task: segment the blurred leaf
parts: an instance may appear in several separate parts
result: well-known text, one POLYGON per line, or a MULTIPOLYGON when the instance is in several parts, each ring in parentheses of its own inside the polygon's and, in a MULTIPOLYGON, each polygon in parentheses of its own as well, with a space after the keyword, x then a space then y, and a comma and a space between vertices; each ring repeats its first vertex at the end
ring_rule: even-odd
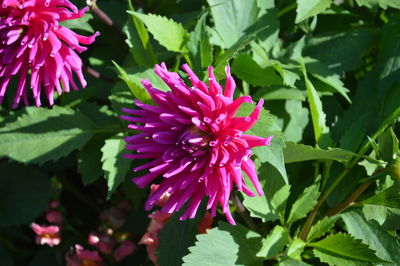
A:
POLYGON ((331 4, 331 0, 297 0, 297 5, 296 14, 297 12, 295 23, 298 23, 310 17, 317 15, 322 12, 326 10, 331 4))
POLYGON ((394 185, 387 189, 367 199, 362 201, 361 203, 364 204, 381 205, 394 208, 400 208, 400 185, 399 183, 395 183, 394 185))
POLYGON ((146 26, 149 32, 151 32, 154 38, 163 46, 170 51, 182 53, 184 54, 187 53, 187 42, 189 38, 189 33, 183 28, 182 24, 176 22, 171 19, 159 15, 151 14, 142 14, 142 13, 127 11, 131 14, 139 18, 146 26))
POLYGON ((388 8, 386 7, 391 7, 395 8, 400 9, 400 2, 399 2, 396 0, 356 0, 357 4, 361 6, 365 6, 369 8, 378 7, 378 6, 384 9, 388 8))
POLYGON ((210 266, 237 265, 260 265, 259 258, 255 257, 257 252, 261 247, 262 236, 240 225, 232 226, 222 222, 219 227, 208 230, 206 234, 200 234, 196 236, 197 240, 195 246, 189 247, 190 253, 183 258, 184 264, 182 265, 201 266, 206 265, 210 266))
POLYGON ((95 133, 95 124, 84 116, 81 112, 65 107, 55 106, 51 109, 32 107, 27 107, 26 112, 15 121, 7 124, 0 129, 0 156, 7 156, 15 160, 26 163, 37 163, 41 164, 47 161, 55 161, 62 157, 67 155, 74 150, 82 148, 95 133))
POLYGON ((157 248, 156 254, 158 258, 156 262, 160 265, 182 265, 182 258, 189 253, 189 247, 194 245, 196 237, 198 231, 197 226, 201 219, 199 212, 194 219, 188 219, 184 221, 180 221, 178 217, 182 216, 182 210, 181 212, 175 213, 168 221, 164 228, 160 231, 159 236, 160 241, 157 248), (170 241, 173 239, 175 241, 170 241))
POLYGON ((282 80, 275 72, 275 68, 271 66, 270 67, 262 68, 254 61, 250 55, 246 54, 240 54, 233 62, 232 67, 232 71, 241 79, 255 86, 269 86, 277 84, 282 84, 282 80))
POLYGON ((364 217, 362 216, 358 210, 353 210, 341 214, 342 219, 343 219, 350 234, 360 239, 371 248, 375 250, 377 255, 381 258, 392 263, 388 263, 384 265, 397 265, 400 260, 400 254, 398 251, 400 250, 400 246, 397 239, 393 236, 387 232, 383 230, 381 226, 375 221, 366 221, 364 217))
POLYGON ((328 149, 330 150, 325 150, 302 144, 296 144, 291 142, 287 142, 284 149, 284 153, 285 163, 290 163, 303 161, 314 160, 318 159, 319 160, 334 160, 342 162, 349 160, 353 156, 355 156, 355 154, 349 151, 342 149, 338 148, 328 149))
POLYGON ((112 194, 115 190, 124 180, 127 173, 130 169, 130 160, 123 158, 123 154, 125 143, 121 136, 117 134, 116 138, 113 138, 106 140, 104 145, 101 149, 102 153, 101 161, 103 161, 102 168, 105 172, 105 177, 107 181, 108 191, 107 198, 110 198, 112 194))
POLYGON ((87 31, 87 32, 94 33, 94 29, 92 27, 88 22, 89 20, 93 19, 93 15, 91 14, 86 14, 80 18, 67 20, 60 22, 60 25, 67 28, 72 29, 87 31))
POLYGON ((50 179, 36 168, 32 167, 27 167, 14 163, 4 163, 0 163, 0 173, 3 173, 0 179, 0 215, 3 219, 0 219, 0 227, 15 226, 32 222, 34 219, 45 211, 48 203, 55 192, 50 183, 50 179))
POLYGON ((280 261, 278 265, 281 266, 306 266, 311 265, 304 262, 300 261, 299 261, 290 257, 284 257, 284 259, 280 261))
POLYGON ((13 266, 15 265, 13 259, 11 252, 0 242, 0 265, 5 266, 13 266))
POLYGON ((263 240, 263 244, 260 250, 255 254, 259 257, 262 257, 267 259, 278 254, 283 251, 283 249, 289 242, 289 236, 290 238, 288 231, 282 227, 278 225, 277 224, 272 230, 268 236, 263 240))
POLYGON ((341 73, 343 71, 351 70, 360 67, 363 63, 362 58, 371 47, 375 44, 377 36, 377 32, 370 29, 350 29, 349 31, 337 33, 329 33, 322 35, 315 36, 309 40, 303 52, 303 56, 308 56, 314 58, 327 65, 329 69, 337 73, 341 73))
POLYGON ((249 27, 256 23, 260 11, 257 5, 257 0, 251 0, 243 1, 241 0, 207 0, 208 3, 211 9, 211 13, 214 21, 216 33, 218 40, 218 44, 223 48, 230 48, 247 34, 249 27))
POLYGON ((307 237, 307 241, 310 242, 324 235, 332 228, 339 217, 337 216, 334 216, 330 217, 326 217, 321 220, 319 220, 316 224, 312 226, 310 231, 307 237))
POLYGON ((285 141, 298 142, 302 140, 303 132, 309 121, 309 113, 307 108, 302 108, 302 102, 290 100, 285 101, 285 110, 290 115, 290 119, 284 131, 284 137, 285 141))
POLYGON ((190 38, 188 43, 189 53, 190 51, 192 65, 194 66, 194 69, 199 70, 207 67, 212 64, 213 56, 213 49, 210 43, 209 39, 209 35, 206 28, 206 20, 208 13, 204 13, 198 21, 194 31, 190 34, 190 38))
POLYGON ((317 203, 317 200, 320 194, 319 189, 320 178, 317 178, 312 185, 306 188, 303 192, 297 199, 292 206, 289 216, 287 220, 287 224, 291 224, 303 218, 314 208, 317 203))
POLYGON ((330 265, 371 265, 371 263, 379 263, 384 261, 376 256, 374 251, 370 249, 367 245, 347 234, 340 233, 336 233, 328 236, 322 240, 308 244, 314 248, 314 254, 321 260, 319 261, 327 263, 330 265))

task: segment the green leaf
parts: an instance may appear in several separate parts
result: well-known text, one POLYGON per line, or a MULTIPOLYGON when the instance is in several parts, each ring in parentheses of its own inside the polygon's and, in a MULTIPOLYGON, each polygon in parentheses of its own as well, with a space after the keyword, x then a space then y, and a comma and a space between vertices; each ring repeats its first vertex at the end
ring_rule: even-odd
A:
POLYGON ((0 227, 15 226, 32 222, 34 219, 45 211, 48 203, 55 192, 50 183, 50 179, 36 168, 32 167, 25 167, 19 164, 13 163, 4 163, 0 163, 0 171, 2 175, 0 179, 0 216, 2 217, 0 220, 0 227))
POLYGON ((361 6, 365 6, 369 8, 380 7, 384 9, 386 9, 389 7, 400 9, 400 2, 396 0, 356 0, 357 4, 361 6))
POLYGON ((211 9, 211 13, 214 21, 216 33, 216 39, 218 39, 218 44, 223 48, 228 48, 232 46, 248 33, 249 27, 256 23, 260 12, 256 0, 249 0, 245 1, 237 0, 207 0, 208 3, 211 9))
POLYGON ((102 168, 105 172, 105 177, 107 181, 108 191, 107 198, 110 198, 112 194, 118 186, 120 184, 124 181, 126 175, 129 170, 130 166, 130 160, 123 158, 123 154, 125 143, 121 136, 117 134, 116 138, 113 138, 106 140, 104 145, 101 149, 102 153, 102 157, 101 159, 102 163, 102 168))
POLYGON ((359 210, 353 210, 341 214, 342 219, 343 219, 350 234, 357 238, 361 239, 364 243, 369 245, 373 249, 375 250, 377 255, 381 258, 391 263, 386 265, 397 265, 400 260, 400 253, 398 252, 400 249, 400 245, 395 237, 383 230, 381 226, 377 222, 372 220, 367 222, 360 212, 359 210))
MULTIPOLYGON (((141 20, 132 14, 131 19, 128 19, 127 23, 123 30, 127 37, 126 42, 130 48, 130 52, 138 65, 145 67, 153 67, 157 63, 158 63, 151 44, 148 32, 145 27, 141 20)), ((132 4, 132 1, 128 1, 129 11, 134 13, 134 8, 132 4)))
POLYGON ((302 107, 302 103, 299 101, 287 100, 285 103, 285 110, 290 115, 290 119, 284 131, 284 137, 285 141, 298 142, 302 140, 303 132, 309 121, 309 113, 307 108, 302 107))
POLYGON ((297 15, 296 16, 295 23, 298 23, 308 18, 319 14, 326 10, 331 4, 331 0, 297 0, 297 7, 296 11, 297 15))
POLYGON ((252 42, 256 37, 259 32, 267 28, 268 27, 264 27, 264 28, 257 30, 251 32, 243 36, 238 40, 228 49, 221 55, 216 58, 215 63, 215 73, 217 78, 224 77, 224 69, 230 59, 235 56, 238 52, 252 42))
POLYGON ((182 265, 199 266, 208 265, 206 266, 241 265, 253 265, 260 260, 256 256, 257 251, 261 248, 262 237, 258 234, 240 225, 232 226, 225 223, 221 223, 219 228, 215 228, 208 230, 206 234, 200 234, 196 236, 197 240, 194 246, 189 248, 191 254, 189 254, 183 258, 184 264, 182 265))
POLYGON ((376 256, 374 251, 370 249, 367 245, 347 234, 337 233, 328 236, 324 239, 314 243, 309 243, 310 246, 314 247, 314 254, 321 260, 319 261, 327 263, 330 265, 371 265, 371 263, 379 263, 384 261, 376 256))
POLYGON ((67 155, 74 150, 82 148, 95 133, 95 127, 94 123, 85 117, 81 112, 73 110, 67 107, 55 106, 51 109, 32 107, 27 107, 26 112, 15 121, 8 123, 0 129, 0 156, 7 156, 15 160, 25 163, 37 163, 41 164, 48 161, 55 161, 62 157, 67 155))
POLYGON ((287 220, 287 224, 291 224, 305 217, 314 207, 317 203, 317 200, 320 194, 319 189, 319 184, 320 178, 317 178, 313 184, 305 189, 303 192, 297 199, 294 203, 291 209, 289 216, 287 220))
POLYGON ((400 208, 400 185, 399 183, 395 183, 394 185, 387 189, 363 201, 360 203, 365 204, 380 205, 395 208, 400 208))
POLYGON ((182 265, 182 258, 189 253, 188 248, 195 243, 196 235, 198 231, 197 226, 201 219, 201 215, 196 215, 195 219, 188 219, 184 221, 180 221, 178 217, 182 216, 182 212, 178 212, 173 215, 168 221, 164 228, 160 231, 159 236, 160 241, 158 245, 156 253, 158 258, 157 259, 157 263, 160 265, 182 265), (172 238, 175 241, 171 241, 172 238))
POLYGON ((213 56, 212 54, 213 50, 209 40, 209 35, 206 29, 206 20, 208 13, 204 13, 199 19, 195 28, 193 32, 191 32, 190 37, 188 44, 189 51, 192 64, 196 70, 200 70, 200 69, 208 67, 212 64, 213 56))
POLYGON ((314 58, 327 65, 328 68, 339 74, 343 71, 351 70, 360 67, 363 63, 362 58, 371 47, 376 44, 377 32, 370 29, 350 29, 352 30, 336 33, 330 32, 326 34, 313 37, 307 43, 303 52, 303 56, 308 56, 314 58))
POLYGON ((350 103, 351 103, 351 101, 348 96, 347 93, 348 93, 348 89, 344 87, 344 83, 340 80, 340 76, 331 70, 324 64, 320 62, 317 60, 310 58, 304 58, 307 71, 312 74, 312 76, 329 86, 339 93, 350 103))
POLYGON ((305 243, 302 239, 295 237, 297 238, 292 239, 292 240, 286 252, 288 256, 297 260, 301 261, 301 255, 303 252, 306 245, 306 241, 305 243))
POLYGON ((233 61, 232 70, 239 78, 255 86, 269 86, 277 84, 282 84, 282 80, 275 72, 275 68, 271 66, 265 68, 261 68, 252 58, 249 54, 241 54, 233 61))
POLYGON ((77 170, 82 176, 82 181, 85 186, 94 182, 103 175, 101 160, 101 154, 100 150, 104 143, 104 137, 94 137, 81 149, 77 156, 78 166, 77 170))
POLYGON ((60 23, 61 26, 71 29, 81 30, 86 31, 92 33, 94 32, 94 30, 90 24, 87 22, 92 19, 93 19, 93 15, 91 14, 86 14, 80 18, 71 19, 69 20, 65 20, 61 22, 60 23))
POLYGON ((155 40, 156 40, 169 51, 178 52, 183 54, 187 53, 187 42, 189 38, 189 33, 183 28, 182 24, 176 22, 171 19, 159 15, 151 14, 142 14, 142 13, 127 11, 131 14, 137 17, 144 23, 147 28, 149 32, 151 32, 155 40))
POLYGON ((286 146, 283 151, 284 153, 285 163, 289 163, 305 161, 312 160, 335 160, 341 162, 347 161, 352 157, 356 155, 349 151, 342 149, 338 148, 328 149, 330 150, 325 150, 302 144, 297 144, 290 142, 285 142, 286 146))
POLYGON ((269 101, 274 100, 292 100, 303 101, 306 99, 305 94, 300 90, 292 88, 287 88, 280 86, 274 86, 270 87, 257 89, 253 96, 257 99, 258 98, 264 98, 264 99, 269 101))
POLYGON ((322 140, 321 137, 326 137, 324 135, 328 134, 329 130, 326 126, 326 116, 323 110, 321 101, 318 94, 313 85, 308 78, 305 66, 303 61, 301 58, 301 63, 302 71, 304 76, 305 86, 307 90, 308 100, 310 108, 315 138, 317 144, 323 141, 322 140))
POLYGON ((146 103, 151 101, 151 97, 141 84, 141 80, 135 78, 131 75, 127 75, 129 74, 121 67, 115 62, 113 62, 120 75, 119 77, 124 81, 130 90, 133 96, 142 102, 146 102, 146 103))
POLYGON ((289 234, 287 230, 282 227, 278 225, 272 229, 272 230, 268 236, 263 240, 263 244, 260 250, 256 254, 258 257, 269 258, 276 255, 281 252, 282 252, 284 247, 289 243, 289 234))
POLYGON ((290 257, 283 257, 285 258, 281 260, 278 265, 281 266, 306 266, 311 265, 304 262, 294 259, 290 257))
POLYGON ((312 226, 310 231, 307 237, 307 242, 310 242, 322 236, 328 232, 334 225, 336 221, 337 221, 339 217, 337 216, 333 216, 331 217, 326 217, 321 220, 319 220, 316 224, 312 226))

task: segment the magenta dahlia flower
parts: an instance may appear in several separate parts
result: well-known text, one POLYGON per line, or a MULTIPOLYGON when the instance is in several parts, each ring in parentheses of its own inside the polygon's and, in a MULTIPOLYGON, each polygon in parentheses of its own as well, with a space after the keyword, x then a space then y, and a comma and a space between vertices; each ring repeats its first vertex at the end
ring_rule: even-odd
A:
POLYGON ((254 163, 250 158, 252 147, 268 145, 273 137, 266 138, 243 134, 255 124, 259 117, 263 103, 261 99, 250 116, 242 117, 235 117, 236 112, 243 103, 252 103, 251 96, 243 96, 233 100, 235 85, 234 79, 230 76, 230 67, 226 67, 226 82, 224 90, 215 78, 212 67, 208 68, 209 86, 200 80, 186 64, 182 66, 189 76, 192 86, 187 86, 178 74, 168 71, 164 63, 155 67, 155 72, 170 87, 171 91, 165 92, 152 87, 148 80, 143 80, 142 84, 151 96, 156 105, 147 105, 135 99, 135 104, 140 109, 122 109, 126 113, 134 116, 121 116, 121 118, 135 124, 129 124, 128 128, 142 132, 125 138, 127 150, 135 150, 137 154, 128 154, 124 157, 131 159, 152 159, 149 163, 134 168, 134 172, 148 169, 148 173, 140 177, 134 178, 133 182, 142 188, 148 185, 160 177, 160 183, 158 187, 149 197, 145 205, 147 210, 151 209, 165 192, 169 192, 169 198, 160 211, 171 213, 178 210, 188 201, 187 207, 180 220, 194 217, 204 196, 208 197, 207 209, 211 209, 212 216, 215 216, 218 203, 222 206, 222 210, 231 224, 235 224, 229 209, 229 198, 234 185, 239 190, 250 196, 256 196, 245 183, 242 171, 249 177, 260 197, 263 192, 258 180, 254 163))
POLYGON ((63 21, 79 18, 83 16, 87 8, 79 9, 68 0, 0 0, 0 104, 2 103, 8 86, 13 76, 18 75, 19 79, 15 97, 13 101, 13 108, 18 106, 22 97, 26 106, 29 104, 26 86, 28 81, 37 107, 41 105, 41 94, 43 89, 50 105, 54 104, 53 94, 55 89, 59 95, 63 92, 69 92, 71 87, 75 90, 79 90, 73 78, 74 72, 83 88, 87 85, 82 73, 82 62, 76 51, 80 53, 86 50, 81 44, 86 45, 92 44, 99 33, 89 36, 81 36, 58 24, 63 21))

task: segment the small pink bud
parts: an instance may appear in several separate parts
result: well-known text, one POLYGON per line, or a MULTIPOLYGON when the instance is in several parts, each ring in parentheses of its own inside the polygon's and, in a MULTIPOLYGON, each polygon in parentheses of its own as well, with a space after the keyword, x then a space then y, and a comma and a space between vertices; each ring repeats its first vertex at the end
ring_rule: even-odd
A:
POLYGON ((62 213, 56 210, 51 210, 47 212, 45 216, 47 221, 51 223, 60 224, 63 222, 63 218, 62 213))
POLYGON ((138 248, 136 246, 132 241, 128 240, 124 240, 121 245, 115 250, 114 255, 115 260, 118 262, 122 261, 125 257, 129 255, 136 249, 138 248))

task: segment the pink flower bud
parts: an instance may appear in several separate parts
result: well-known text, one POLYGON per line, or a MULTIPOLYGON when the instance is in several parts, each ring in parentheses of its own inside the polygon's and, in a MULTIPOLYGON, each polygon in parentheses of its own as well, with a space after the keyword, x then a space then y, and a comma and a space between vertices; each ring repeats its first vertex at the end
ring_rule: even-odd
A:
POLYGON ((114 252, 114 259, 118 262, 122 261, 125 257, 129 255, 136 249, 137 249, 136 245, 131 241, 130 240, 126 240, 122 242, 122 243, 114 252))
POLYGON ((63 222, 63 218, 62 213, 56 210, 51 210, 47 212, 45 216, 47 221, 51 223, 60 224, 63 222))

